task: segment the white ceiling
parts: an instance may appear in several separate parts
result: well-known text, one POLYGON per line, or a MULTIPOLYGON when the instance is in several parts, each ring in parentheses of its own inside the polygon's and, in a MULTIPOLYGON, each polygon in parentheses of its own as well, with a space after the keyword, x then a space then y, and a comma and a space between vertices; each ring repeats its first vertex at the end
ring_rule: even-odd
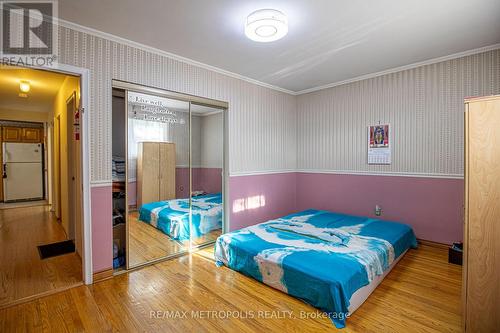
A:
POLYGON ((0 66, 0 109, 12 111, 50 112, 53 108, 55 97, 64 81, 67 76, 49 71, 38 70, 8 66, 0 66), (27 94, 27 98, 19 97, 20 89, 19 90, 20 81, 29 80, 31 88, 27 94))
POLYGON ((500 43, 500 0, 272 0, 150 0, 142 2, 135 0, 59 0, 59 15, 62 19, 102 31, 279 87, 296 92, 443 56, 500 43), (272 8, 280 10, 289 16, 289 33, 284 39, 272 43, 255 43, 244 36, 244 24, 246 16, 253 11, 262 8, 272 8))

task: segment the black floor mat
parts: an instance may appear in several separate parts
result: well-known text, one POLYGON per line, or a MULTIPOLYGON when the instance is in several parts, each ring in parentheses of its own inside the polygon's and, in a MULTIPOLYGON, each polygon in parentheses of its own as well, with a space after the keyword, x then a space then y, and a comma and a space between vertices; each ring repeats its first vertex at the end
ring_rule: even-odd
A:
POLYGON ((65 254, 71 253, 75 252, 75 245, 72 239, 60 242, 43 245, 38 246, 38 249, 41 259, 44 259, 65 254))

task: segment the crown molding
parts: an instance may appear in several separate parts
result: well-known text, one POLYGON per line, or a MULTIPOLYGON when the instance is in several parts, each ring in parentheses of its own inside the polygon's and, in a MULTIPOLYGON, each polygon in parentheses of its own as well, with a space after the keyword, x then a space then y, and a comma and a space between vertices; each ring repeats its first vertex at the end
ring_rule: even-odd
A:
POLYGON ((411 64, 393 68, 386 70, 372 73, 341 81, 335 82, 320 86, 310 88, 295 92, 294 95, 300 95, 318 91, 330 88, 355 82, 373 78, 406 70, 412 69, 423 66, 464 57, 494 50, 500 49, 500 43, 495 44, 479 48, 469 50, 449 55, 436 58, 429 59, 424 61, 418 62, 411 64))
POLYGON ((57 20, 59 25, 73 30, 109 40, 155 54, 162 56, 184 63, 211 71, 263 87, 294 96, 301 95, 351 83, 415 68, 454 59, 500 49, 500 43, 456 53, 449 55, 426 60, 377 72, 371 73, 356 77, 298 91, 293 91, 263 82, 232 72, 185 57, 121 37, 92 28, 62 19, 57 20))
POLYGON ((145 51, 174 60, 211 71, 227 76, 260 86, 291 95, 296 95, 296 92, 266 83, 229 71, 188 58, 172 53, 168 52, 137 42, 108 33, 72 22, 62 19, 58 19, 58 25, 63 27, 109 40, 145 51))

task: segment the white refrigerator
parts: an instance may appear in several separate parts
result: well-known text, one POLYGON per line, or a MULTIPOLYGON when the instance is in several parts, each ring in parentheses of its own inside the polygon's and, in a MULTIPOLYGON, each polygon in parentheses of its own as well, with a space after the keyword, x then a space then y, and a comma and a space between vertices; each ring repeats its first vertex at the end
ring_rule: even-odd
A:
POLYGON ((3 143, 3 179, 4 201, 36 200, 43 199, 44 194, 43 187, 43 148, 42 144, 22 143, 3 143))

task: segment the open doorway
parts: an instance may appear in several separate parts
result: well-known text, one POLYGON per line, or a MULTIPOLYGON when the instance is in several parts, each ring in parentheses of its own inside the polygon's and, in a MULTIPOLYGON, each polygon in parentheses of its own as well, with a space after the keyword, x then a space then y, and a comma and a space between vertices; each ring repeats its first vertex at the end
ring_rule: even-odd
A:
POLYGON ((10 66, 0 66, 0 136, 2 175, 0 190, 0 263, 1 280, 8 287, 0 289, 0 308, 81 284, 83 280, 82 268, 83 246, 82 189, 82 177, 83 167, 81 155, 82 149, 79 130, 81 87, 81 77, 43 70, 10 66))

